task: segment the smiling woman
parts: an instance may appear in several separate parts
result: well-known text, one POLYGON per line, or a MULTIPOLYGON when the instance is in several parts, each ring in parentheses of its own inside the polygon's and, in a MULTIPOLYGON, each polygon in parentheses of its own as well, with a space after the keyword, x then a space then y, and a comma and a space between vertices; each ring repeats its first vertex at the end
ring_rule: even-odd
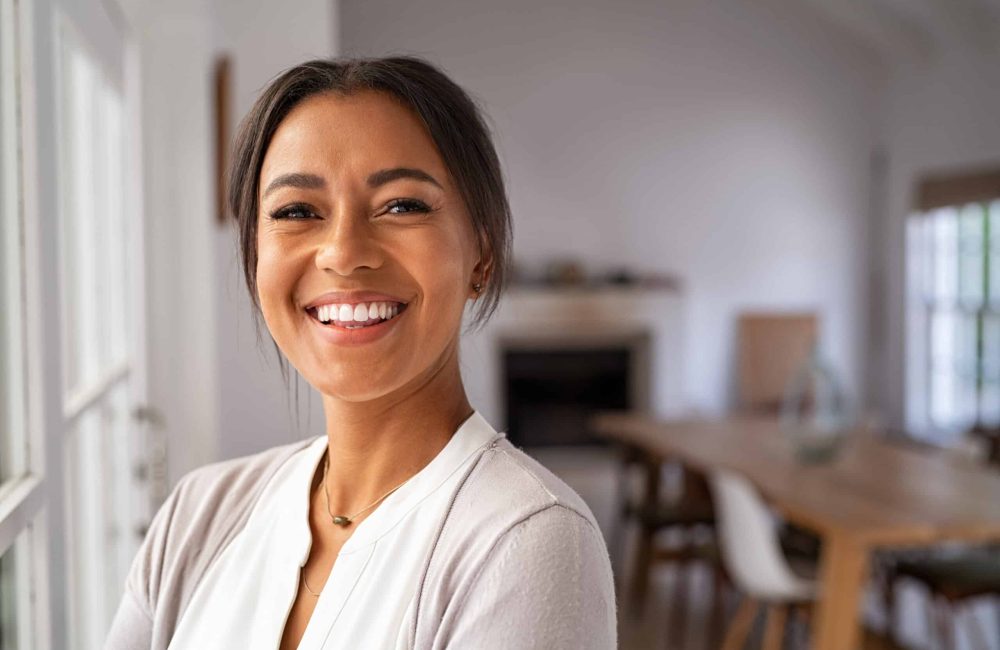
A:
POLYGON ((496 432, 468 402, 459 369, 459 342, 465 309, 472 306, 475 324, 487 320, 499 301, 509 256, 510 216, 499 163, 483 119, 470 98, 438 69, 419 59, 403 58, 314 61, 293 68, 271 82, 248 115, 237 138, 230 181, 230 206, 237 219, 245 278, 251 297, 281 355, 322 395, 327 431, 314 438, 198 469, 182 479, 156 517, 132 568, 107 647, 117 648, 615 648, 615 601, 608 553, 590 510, 570 488, 496 432))

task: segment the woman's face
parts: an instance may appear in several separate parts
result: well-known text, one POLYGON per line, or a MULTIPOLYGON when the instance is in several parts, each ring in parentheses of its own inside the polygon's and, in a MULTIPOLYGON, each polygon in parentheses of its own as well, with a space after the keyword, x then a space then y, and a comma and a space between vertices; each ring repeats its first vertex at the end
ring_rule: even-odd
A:
POLYGON ((260 173, 256 276, 261 310, 272 336, 292 365, 321 393, 348 401, 364 401, 419 387, 456 356, 463 309, 481 272, 478 243, 464 204, 430 136, 414 113, 387 95, 369 91, 346 96, 331 93, 313 96, 295 107, 279 125, 267 150, 260 173))

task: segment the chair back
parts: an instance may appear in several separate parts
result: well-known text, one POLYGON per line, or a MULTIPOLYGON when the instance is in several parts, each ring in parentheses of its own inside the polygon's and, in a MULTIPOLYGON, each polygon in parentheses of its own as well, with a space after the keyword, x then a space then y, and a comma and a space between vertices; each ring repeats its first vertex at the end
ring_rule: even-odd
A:
POLYGON ((738 323, 738 397, 740 411, 749 412, 762 412, 775 414, 779 412, 786 389, 795 372, 805 364, 817 341, 818 329, 818 319, 815 313, 759 313, 740 315, 738 323))
POLYGON ((715 470, 710 476, 723 561, 730 575, 740 590, 754 598, 783 600, 807 595, 803 582, 790 569, 781 548, 777 528, 769 510, 753 486, 743 477, 727 471, 715 470))

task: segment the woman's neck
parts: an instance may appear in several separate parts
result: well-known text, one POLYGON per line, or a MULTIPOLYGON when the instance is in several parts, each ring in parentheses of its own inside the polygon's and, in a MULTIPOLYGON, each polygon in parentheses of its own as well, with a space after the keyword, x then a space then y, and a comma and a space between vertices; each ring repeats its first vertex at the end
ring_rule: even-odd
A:
POLYGON ((465 394, 456 355, 417 385, 371 402, 350 402, 327 396, 323 396, 329 451, 329 466, 327 482, 331 510, 336 513, 352 513, 368 505, 386 492, 420 471, 443 449, 457 429, 473 412, 465 394))

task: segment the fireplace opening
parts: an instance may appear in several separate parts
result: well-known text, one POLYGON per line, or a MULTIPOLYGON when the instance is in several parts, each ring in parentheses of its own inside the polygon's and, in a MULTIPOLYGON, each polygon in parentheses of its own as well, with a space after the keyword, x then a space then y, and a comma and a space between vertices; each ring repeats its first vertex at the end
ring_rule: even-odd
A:
POLYGON ((636 370, 643 365, 636 345, 616 345, 579 348, 531 349, 504 348, 502 355, 502 373, 508 437, 513 444, 522 447, 579 446, 605 446, 605 442, 589 434, 587 424, 591 415, 597 411, 642 408, 641 397, 645 388, 636 370))

